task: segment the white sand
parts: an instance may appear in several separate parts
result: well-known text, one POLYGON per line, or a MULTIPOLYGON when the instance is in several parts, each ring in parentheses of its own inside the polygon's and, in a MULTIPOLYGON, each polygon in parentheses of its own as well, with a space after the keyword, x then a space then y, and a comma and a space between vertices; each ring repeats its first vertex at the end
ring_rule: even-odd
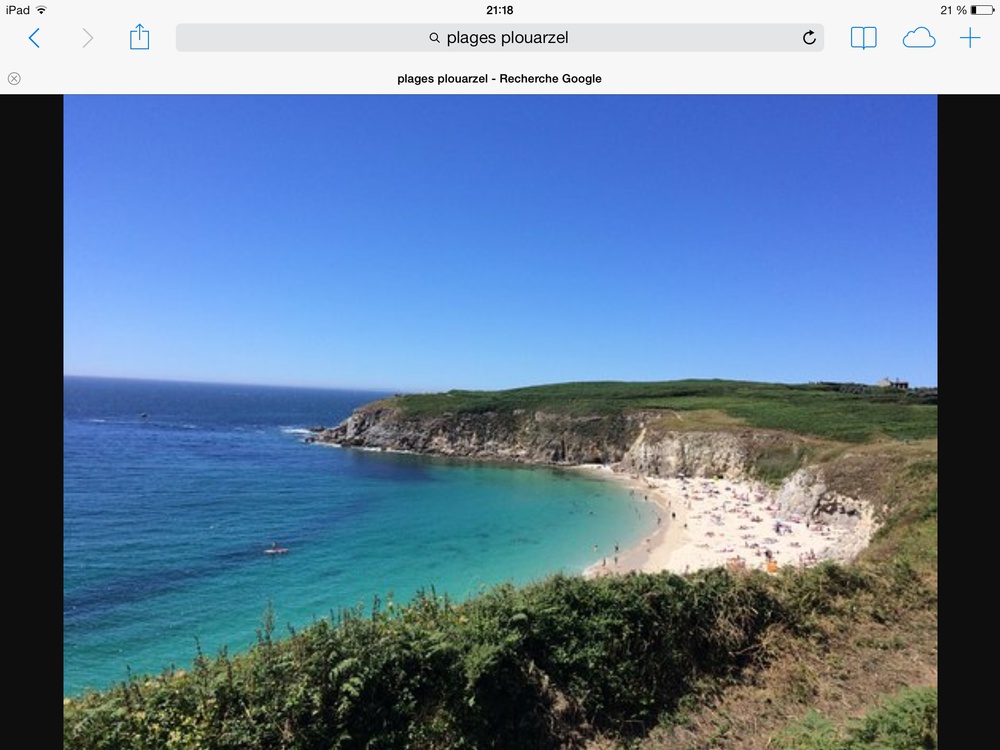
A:
POLYGON ((836 557, 838 543, 845 532, 837 527, 811 522, 808 518, 782 515, 777 509, 774 491, 761 484, 732 482, 724 479, 639 477, 615 473, 606 467, 590 466, 583 469, 625 482, 661 506, 663 522, 647 540, 618 557, 617 566, 610 558, 603 566, 600 561, 587 569, 584 575, 595 576, 633 571, 653 572, 666 571, 681 573, 721 566, 768 570, 768 554, 773 562, 771 573, 783 566, 804 566, 836 557))

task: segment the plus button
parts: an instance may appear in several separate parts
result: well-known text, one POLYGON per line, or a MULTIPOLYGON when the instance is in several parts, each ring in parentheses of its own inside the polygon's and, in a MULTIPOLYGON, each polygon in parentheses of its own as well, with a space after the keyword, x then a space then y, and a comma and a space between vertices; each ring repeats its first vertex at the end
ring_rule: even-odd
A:
POLYGON ((973 36, 972 33, 971 26, 968 31, 968 34, 964 36, 960 36, 960 38, 968 40, 968 45, 971 50, 972 47, 972 41, 981 39, 981 36, 973 36))

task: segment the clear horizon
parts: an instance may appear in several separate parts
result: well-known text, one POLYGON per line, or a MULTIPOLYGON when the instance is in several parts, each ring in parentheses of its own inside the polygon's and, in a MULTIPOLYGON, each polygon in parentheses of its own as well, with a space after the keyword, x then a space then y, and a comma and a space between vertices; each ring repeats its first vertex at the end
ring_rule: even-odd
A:
MULTIPOLYGON (((412 393, 429 393, 434 391, 426 390, 384 389, 366 387, 310 385, 301 385, 282 383, 260 383, 241 381, 186 380, 159 378, 134 378, 128 377, 64 373, 64 377, 71 377, 88 379, 126 380, 155 383, 159 382, 177 384, 275 388, 294 388, 324 390, 339 390, 360 392, 385 393, 391 392, 407 394, 412 393)), ((550 383, 528 383, 501 389, 473 389, 455 388, 454 390, 472 391, 477 390, 505 390, 552 385, 558 385, 581 381, 561 381, 550 383)), ((733 381, 737 382, 755 382, 763 384, 790 385, 806 385, 810 383, 799 383, 784 381, 733 381)), ((828 381, 809 381, 812 382, 840 382, 861 385, 877 386, 877 382, 865 383, 857 381, 828 381)), ((908 383, 910 389, 937 388, 937 384, 919 385, 908 383)), ((729 380, 716 378, 679 378, 675 381, 706 380, 729 380)), ((634 383, 651 382, 672 382, 670 381, 585 381, 589 382, 630 382, 634 383)))
POLYGON ((885 377, 927 388, 937 385, 937 98, 925 96, 66 96, 64 102, 64 375, 385 391, 493 390, 560 382, 713 379, 784 383, 835 381, 874 384, 885 377))

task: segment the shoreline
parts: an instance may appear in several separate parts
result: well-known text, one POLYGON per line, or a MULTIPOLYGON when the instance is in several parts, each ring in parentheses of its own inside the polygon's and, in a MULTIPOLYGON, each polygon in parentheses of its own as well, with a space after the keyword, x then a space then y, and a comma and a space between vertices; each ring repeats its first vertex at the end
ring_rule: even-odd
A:
MULTIPOLYGON (((684 476, 664 477, 621 472, 606 464, 591 463, 547 467, 581 473, 593 478, 616 482, 657 505, 662 522, 637 544, 595 561, 582 570, 583 577, 590 578, 639 572, 648 573, 668 572, 680 574, 724 566, 732 570, 762 570, 773 574, 783 567, 806 567, 828 560, 843 561, 854 557, 859 548, 857 534, 844 526, 810 518, 805 512, 782 508, 778 490, 758 481, 684 476)), ((418 455, 479 463, 483 459, 427 454, 411 450, 350 446, 358 450, 418 455)), ((862 548, 874 530, 873 521, 864 518, 867 532, 862 548)), ((534 466, 530 463, 496 461, 501 464, 534 466)), ((332 447, 345 448, 342 444, 317 441, 332 447)))
POLYGON ((663 523, 637 545, 623 551, 615 560, 598 561, 585 568, 583 575, 589 578, 638 572, 653 573, 665 571, 680 574, 716 567, 776 572, 783 567, 808 567, 824 560, 841 558, 839 543, 848 535, 848 530, 782 510, 778 502, 778 491, 758 482, 686 477, 663 478, 620 473, 607 466, 590 464, 577 467, 581 471, 620 483, 659 506, 663 523))

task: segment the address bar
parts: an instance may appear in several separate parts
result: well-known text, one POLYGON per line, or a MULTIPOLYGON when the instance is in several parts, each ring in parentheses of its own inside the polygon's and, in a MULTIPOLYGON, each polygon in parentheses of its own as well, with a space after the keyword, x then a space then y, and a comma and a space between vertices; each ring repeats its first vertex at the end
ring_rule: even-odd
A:
POLYGON ((411 24, 216 24, 182 23, 176 26, 176 49, 181 52, 477 52, 484 51, 522 52, 553 51, 595 52, 820 52, 824 46, 823 24, 411 24))

